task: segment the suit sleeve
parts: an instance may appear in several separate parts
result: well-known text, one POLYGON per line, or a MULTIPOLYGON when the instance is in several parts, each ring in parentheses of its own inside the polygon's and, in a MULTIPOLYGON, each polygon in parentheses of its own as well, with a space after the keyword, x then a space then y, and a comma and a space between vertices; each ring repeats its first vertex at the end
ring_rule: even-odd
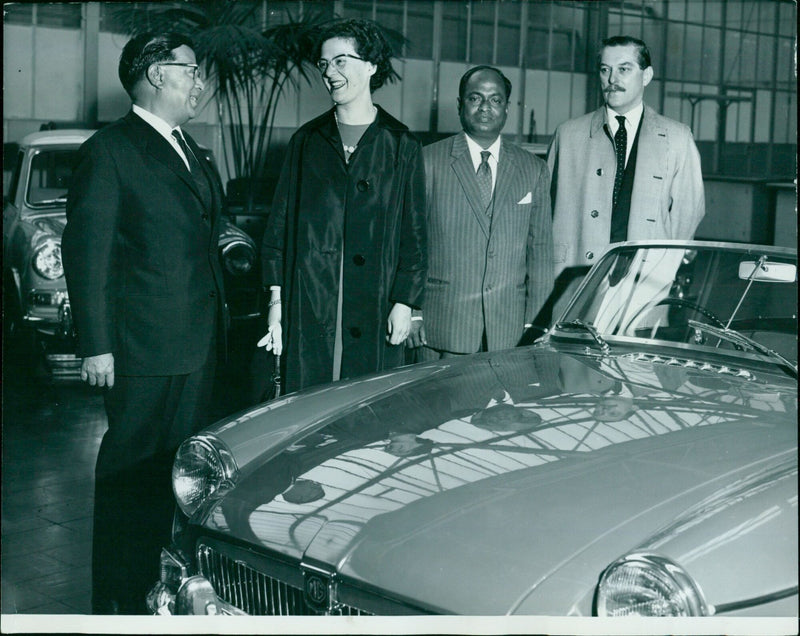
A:
POLYGON ((117 168, 111 153, 102 139, 94 138, 82 145, 69 190, 66 210, 67 222, 62 238, 62 255, 71 306, 78 336, 78 354, 83 357, 114 352, 114 300, 113 284, 115 251, 121 208, 121 192, 117 168))
POLYGON ((419 142, 413 139, 413 145, 409 151, 408 162, 408 178, 405 185, 400 232, 399 261, 390 296, 392 302, 400 302, 418 310, 423 302, 425 278, 427 271, 427 226, 425 178, 425 170, 423 156, 419 142))
POLYGON ((286 244, 286 237, 287 217, 294 212, 294 204, 293 200, 296 192, 300 160, 299 145, 296 134, 290 141, 275 192, 262 239, 261 252, 262 276, 262 283, 265 288, 273 285, 284 286, 284 255, 286 244))
POLYGON ((538 180, 534 191, 527 240, 527 278, 525 320, 526 324, 532 324, 552 290, 554 281, 552 224, 551 217, 550 181, 548 169, 543 162, 538 161, 533 165, 539 169, 538 180))
POLYGON ((683 152, 680 151, 675 173, 672 180, 670 196, 670 221, 672 232, 671 239, 691 239, 705 214, 705 208, 704 189, 700 156, 691 134, 687 128, 683 152))

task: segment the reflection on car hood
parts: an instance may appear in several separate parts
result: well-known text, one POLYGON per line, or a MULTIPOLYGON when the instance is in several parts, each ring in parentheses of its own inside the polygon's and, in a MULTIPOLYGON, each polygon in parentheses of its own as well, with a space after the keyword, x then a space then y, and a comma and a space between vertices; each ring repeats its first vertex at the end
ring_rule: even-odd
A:
POLYGON ((723 497, 734 480, 746 481, 776 465, 796 466, 796 387, 786 377, 672 359, 627 354, 602 358, 573 355, 533 346, 436 365, 420 365, 371 382, 338 385, 304 396, 288 396, 281 406, 264 408, 218 428, 217 434, 233 451, 242 468, 243 480, 208 514, 206 527, 293 558, 328 564, 344 576, 406 599, 424 599, 431 610, 473 614, 514 612, 567 614, 588 612, 591 601, 586 595, 607 563, 648 539, 701 501, 723 497), (582 580, 575 597, 553 595, 552 605, 531 607, 528 597, 566 570, 582 580), (330 403, 332 395, 340 401, 339 411, 320 414, 321 422, 313 424, 314 401, 330 403), (251 444, 260 426, 269 447, 258 457, 251 444), (247 457, 237 440, 250 439, 247 457), (480 575, 481 585, 459 585, 480 575))
POLYGON ((64 213, 59 215, 42 216, 30 219, 31 224, 37 228, 37 233, 54 235, 60 237, 63 233, 66 223, 66 217, 64 213))

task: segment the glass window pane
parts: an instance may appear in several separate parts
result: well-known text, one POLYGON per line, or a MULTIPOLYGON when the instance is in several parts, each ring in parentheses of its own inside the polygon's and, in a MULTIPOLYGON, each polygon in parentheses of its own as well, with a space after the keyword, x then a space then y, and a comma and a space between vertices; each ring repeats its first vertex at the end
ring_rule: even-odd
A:
POLYGON ((704 31, 704 39, 702 56, 701 79, 702 82, 713 84, 717 83, 719 79, 721 36, 721 30, 713 28, 706 28, 704 31))
POLYGON ((667 4, 668 18, 670 20, 674 20, 681 21, 686 19, 686 0, 676 0, 667 4))
POLYGON ((372 0, 346 0, 343 4, 342 17, 354 19, 372 19, 373 15, 372 10, 372 0))
POLYGON ((688 0, 686 4, 686 21, 702 23, 703 21, 703 2, 696 0, 688 0))
POLYGON ((757 27, 757 31, 764 33, 773 33, 775 26, 776 6, 775 4, 764 2, 759 3, 757 27))
POLYGON ((705 24, 711 26, 722 26, 722 6, 726 0, 706 0, 706 11, 704 21, 705 24))
POLYGON ((3 5, 4 23, 13 24, 22 24, 31 25, 33 19, 32 15, 33 11, 33 6, 29 4, 13 3, 3 5))
POLYGON ((520 4, 516 2, 504 2, 499 5, 497 45, 497 59, 496 61, 498 65, 511 65, 516 66, 519 62, 520 18, 520 4))
POLYGON ((666 69, 658 69, 657 76, 667 79, 681 81, 684 76, 685 68, 687 64, 684 52, 684 24, 669 22, 667 26, 667 47, 666 58, 668 62, 666 69))
POLYGON ((779 44, 778 57, 777 81, 779 86, 785 87, 792 86, 796 86, 796 79, 793 72, 794 64, 794 49, 792 40, 780 38, 779 44))
POLYGON ((737 81, 741 71, 741 58, 739 54, 742 36, 739 32, 731 31, 727 31, 725 38, 725 55, 723 76, 725 82, 737 81))
POLYGON ((425 58, 430 59, 433 55, 432 49, 433 31, 433 3, 428 0, 407 0, 407 30, 406 37, 408 41, 406 52, 406 57, 425 58))
POLYGON ((466 61, 467 28, 467 4, 463 2, 448 2, 443 4, 442 43, 442 59, 450 61, 466 61))
POLYGON ((774 67, 774 52, 775 38, 767 35, 760 35, 758 41, 758 59, 757 66, 758 68, 757 85, 768 88, 771 87, 774 67))
POLYGON ((52 4, 39 4, 37 7, 37 24, 41 26, 46 26, 70 28, 80 28, 81 22, 81 5, 77 3, 64 4, 60 3, 54 3, 52 4))
POLYGON ((694 82, 700 80, 700 69, 703 52, 702 51, 702 27, 694 25, 687 25, 686 28, 684 48, 684 56, 685 64, 683 68, 683 77, 677 79, 694 82))
POLYGON ((743 6, 741 0, 728 0, 726 3, 726 25, 728 29, 742 30, 743 28, 742 12, 743 6))
POLYGON ((779 5, 780 13, 780 35, 793 35, 797 24, 796 4, 793 2, 784 2, 779 5))
POLYGON ((526 64, 527 68, 536 69, 547 69, 547 66, 549 57, 548 52, 549 48, 548 43, 548 31, 546 27, 538 26, 533 26, 533 22, 529 22, 526 46, 526 64))
POLYGON ((471 3, 471 41, 470 62, 476 64, 491 64, 493 55, 494 31, 494 3, 475 2, 471 3))

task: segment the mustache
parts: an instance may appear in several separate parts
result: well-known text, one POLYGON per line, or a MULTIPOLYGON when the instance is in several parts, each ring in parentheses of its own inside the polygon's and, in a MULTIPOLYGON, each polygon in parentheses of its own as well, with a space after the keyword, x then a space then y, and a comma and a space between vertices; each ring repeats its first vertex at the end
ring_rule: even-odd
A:
POLYGON ((614 85, 610 85, 610 86, 603 90, 604 93, 619 92, 625 92, 625 89, 621 87, 614 85))

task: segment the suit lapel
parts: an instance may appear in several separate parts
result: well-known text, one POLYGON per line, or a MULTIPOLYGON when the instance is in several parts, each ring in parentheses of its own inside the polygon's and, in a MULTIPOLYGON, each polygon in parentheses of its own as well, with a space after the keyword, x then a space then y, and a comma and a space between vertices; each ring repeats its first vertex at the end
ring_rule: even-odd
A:
POLYGON ((464 133, 460 133, 454 137, 453 146, 451 153, 452 167, 476 218, 484 234, 489 238, 490 228, 489 218, 484 207, 473 164, 469 152, 464 133))
POLYGON ((516 202, 511 199, 516 191, 512 186, 520 177, 520 168, 514 154, 509 145, 501 142, 500 153, 498 160, 498 171, 494 193, 494 201, 493 222, 497 222, 498 216, 502 215, 504 210, 514 207, 516 202))
POLYGON ((196 196, 202 200, 199 190, 187 168, 170 143, 163 138, 159 133, 143 120, 131 112, 127 119, 136 130, 136 138, 141 140, 145 150, 149 155, 173 172, 189 187, 196 196))

